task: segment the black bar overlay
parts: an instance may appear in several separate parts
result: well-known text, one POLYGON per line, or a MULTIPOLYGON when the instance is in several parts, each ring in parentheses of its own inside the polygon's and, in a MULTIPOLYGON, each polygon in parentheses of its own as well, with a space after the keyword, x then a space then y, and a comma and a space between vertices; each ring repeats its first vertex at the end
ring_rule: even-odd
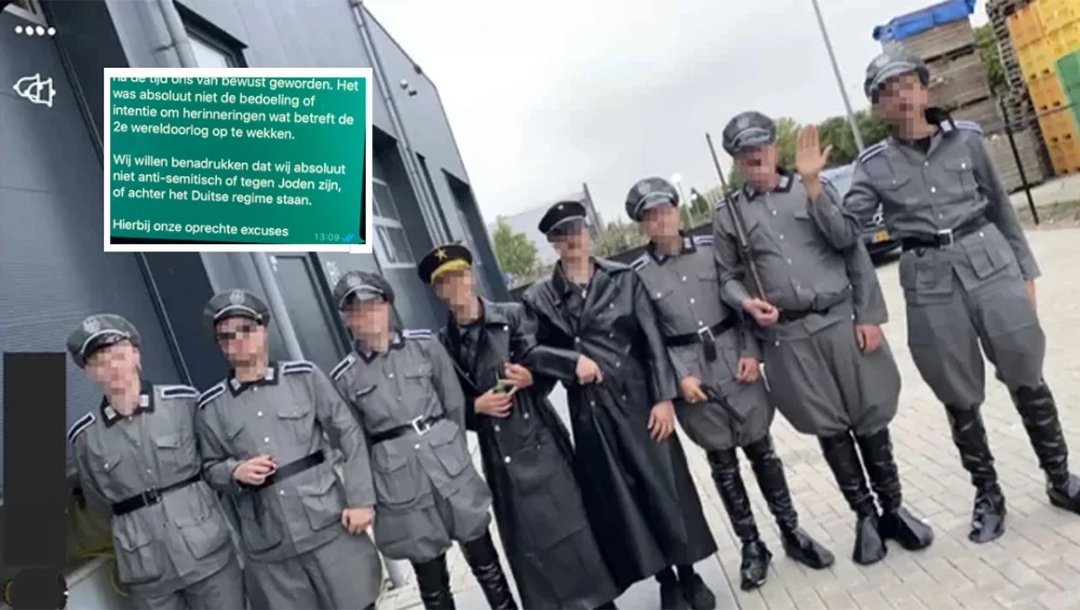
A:
POLYGON ((53 608, 64 607, 59 596, 64 593, 62 573, 66 562, 67 507, 71 491, 67 479, 66 404, 66 356, 63 352, 41 353, 5 352, 3 356, 4 503, 3 512, 3 548, 0 553, 5 572, 14 575, 14 579, 4 584, 4 596, 16 608, 34 607, 53 608))

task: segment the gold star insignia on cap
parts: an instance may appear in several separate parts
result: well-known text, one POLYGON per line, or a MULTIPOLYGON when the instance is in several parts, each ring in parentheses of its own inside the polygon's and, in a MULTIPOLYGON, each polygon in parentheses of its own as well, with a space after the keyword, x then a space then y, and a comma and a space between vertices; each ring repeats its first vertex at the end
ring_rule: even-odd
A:
POLYGON ((445 250, 440 248, 436 251, 435 255, 436 257, 439 261, 443 261, 447 259, 447 255, 445 251, 445 250))

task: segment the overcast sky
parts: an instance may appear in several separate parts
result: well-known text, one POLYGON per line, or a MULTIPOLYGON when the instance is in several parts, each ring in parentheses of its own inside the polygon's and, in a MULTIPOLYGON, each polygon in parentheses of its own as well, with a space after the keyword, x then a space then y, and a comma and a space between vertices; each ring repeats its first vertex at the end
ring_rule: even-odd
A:
MULTIPOLYGON (((682 174, 685 193, 692 185, 703 191, 717 183, 703 134, 711 130, 719 148, 719 135, 729 117, 749 108, 810 123, 843 112, 843 105, 809 0, 369 0, 364 3, 438 86, 476 196, 487 221, 573 193, 586 181, 605 220, 625 219, 622 200, 632 185, 644 176, 682 174)), ((867 105, 860 90, 864 69, 881 47, 870 35, 874 26, 934 3, 927 0, 819 0, 850 98, 857 109, 867 105)), ((982 0, 972 20, 978 25, 986 21, 982 0)), ((730 160, 718 149, 725 167, 730 160)))

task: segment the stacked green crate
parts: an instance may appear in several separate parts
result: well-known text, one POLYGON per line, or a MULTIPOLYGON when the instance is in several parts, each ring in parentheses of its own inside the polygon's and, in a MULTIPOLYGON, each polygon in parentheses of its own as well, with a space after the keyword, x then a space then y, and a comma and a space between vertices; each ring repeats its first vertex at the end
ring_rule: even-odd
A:
POLYGON ((1054 65, 1065 95, 1065 99, 1079 131, 1080 129, 1080 48, 1059 58, 1054 65))

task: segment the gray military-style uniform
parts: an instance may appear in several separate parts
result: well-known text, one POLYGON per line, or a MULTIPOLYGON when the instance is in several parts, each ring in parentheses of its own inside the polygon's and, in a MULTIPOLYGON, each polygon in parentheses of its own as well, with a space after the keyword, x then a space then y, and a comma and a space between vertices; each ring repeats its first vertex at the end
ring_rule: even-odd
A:
MULTIPOLYGON (((764 585, 772 555, 761 539, 741 473, 736 447, 741 447, 751 465, 761 491, 780 528, 783 547, 789 557, 813 569, 822 569, 834 564, 835 557, 800 528, 781 460, 776 454, 769 431, 774 415, 762 378, 746 385, 736 378, 740 358, 762 359, 758 342, 738 311, 732 309, 722 301, 712 235, 693 236, 681 235, 681 252, 672 257, 659 253, 655 243, 650 241, 647 252, 633 263, 654 305, 658 324, 678 379, 693 377, 699 381, 707 399, 704 403, 691 404, 681 397, 675 400, 677 415, 688 437, 705 450, 712 476, 734 530, 741 543, 740 587, 745 591, 764 585)), ((640 181, 626 198, 627 212, 634 221, 641 221, 648 210, 667 205, 678 207, 678 189, 663 179, 653 178, 640 181)))
MULTIPOLYGON (((832 240, 840 247, 859 239, 859 226, 881 206, 887 228, 902 244, 899 274, 906 302, 908 343, 918 371, 947 410, 954 443, 976 489, 970 541, 985 543, 1004 534, 1005 500, 998 481, 979 408, 986 398, 983 353, 995 365, 997 377, 1008 387, 1047 479, 1052 504, 1080 513, 1080 478, 1069 473, 1067 448, 1053 397, 1042 377, 1047 340, 1038 319, 1036 307, 1024 284, 1041 275, 1008 194, 998 177, 978 124, 954 120, 940 108, 925 109, 926 122, 938 128, 928 137, 908 142, 893 136, 865 150, 858 158, 844 212, 830 218, 832 240)), ((930 75, 924 63, 906 53, 894 52, 880 55, 869 66, 863 89, 875 104, 883 88, 894 78, 915 74, 925 87, 930 75)))
POLYGON ((702 382, 703 387, 715 392, 708 403, 690 405, 680 398, 675 401, 678 418, 688 438, 707 451, 744 447, 768 435, 774 414, 761 379, 751 384, 738 383, 736 376, 738 359, 745 357, 761 359, 759 343, 737 313, 721 300, 718 273, 713 251, 713 236, 684 236, 682 254, 670 258, 651 249, 632 263, 642 280, 657 311, 657 319, 678 378, 694 377, 702 382), (706 342, 712 339, 716 356, 711 362, 707 356, 706 342))
POLYGON ((1037 278, 1041 274, 1007 193, 1002 188, 982 140, 983 135, 977 124, 963 121, 945 122, 932 141, 928 154, 890 138, 867 149, 858 158, 852 186, 843 203, 852 216, 846 237, 848 243, 861 234, 855 229, 860 219, 872 216, 882 203, 886 225, 894 238, 950 239, 956 243, 948 247, 910 248, 900 257, 899 274, 907 305, 908 344, 920 373, 942 403, 973 408, 985 400, 985 378, 980 339, 1009 389, 1041 386, 1046 341, 1033 304, 1022 282, 1037 278))
MULTIPOLYGON (((871 259, 861 241, 840 248, 834 241, 835 219, 843 217, 837 190, 824 179, 813 199, 801 179, 779 170, 771 176, 771 192, 759 193, 748 183, 734 198, 720 204, 714 215, 717 257, 725 300, 735 308, 751 296, 747 281, 754 280, 756 295, 778 310, 778 320, 762 329, 764 355, 773 401, 798 431, 818 436, 824 457, 856 520, 852 560, 866 566, 886 557, 889 538, 912 552, 932 545, 933 530, 903 506, 902 485, 888 426, 897 411, 900 389, 900 374, 884 337, 876 349, 866 354, 858 343, 858 326, 878 326, 887 320, 885 304, 871 259)), ((775 122, 758 112, 747 112, 732 119, 724 129, 724 148, 739 161, 754 162, 773 156, 776 137, 775 122)))
MULTIPOLYGON (((119 580, 130 588, 136 607, 158 610, 215 608, 224 610, 244 607, 242 575, 231 540, 228 523, 215 494, 200 476, 200 461, 194 431, 194 416, 198 392, 193 388, 181 385, 154 385, 144 380, 137 410, 129 417, 121 416, 104 398, 96 413, 90 410, 67 432, 83 491, 95 505, 108 508, 112 514, 111 523, 119 580)), ((137 334, 125 319, 107 314, 89 317, 70 340, 77 364, 84 367, 87 348, 114 332, 113 340, 130 340, 137 346, 137 334)))
MULTIPOLYGON (((366 444, 359 424, 326 375, 309 361, 271 363, 260 380, 244 382, 232 376, 206 390, 200 397, 196 428, 202 447, 204 477, 232 503, 253 591, 249 593, 253 607, 275 610, 301 608, 365 608, 374 603, 381 588, 381 561, 368 534, 350 535, 340 523, 344 508, 373 508, 375 500, 366 444), (243 461, 262 455, 272 456, 278 467, 261 486, 253 487, 238 483, 232 474, 243 461), (341 479, 330 460, 331 440, 343 455, 341 479)), ((218 321, 229 314, 267 321, 265 304, 244 290, 216 295, 207 306, 207 317, 218 321)))
POLYGON ((373 531, 380 551, 389 558, 421 563, 435 559, 447 551, 453 541, 468 542, 486 534, 490 523, 491 492, 472 464, 465 437, 465 400, 449 356, 429 330, 408 330, 393 335, 386 353, 368 353, 359 346, 331 371, 331 376, 343 396, 354 406, 369 440, 378 512, 373 531))
MULTIPOLYGON (((883 324, 887 319, 886 307, 870 257, 861 243, 839 250, 827 241, 815 217, 805 189, 798 178, 784 173, 775 192, 758 193, 748 186, 737 193, 731 205, 739 206, 749 244, 766 293, 763 298, 781 310, 780 322, 761 331, 766 374, 773 403, 799 432, 822 437, 853 430, 862 436, 886 428, 896 414, 900 389, 900 374, 886 341, 871 355, 859 352, 852 324, 883 324)), ((724 300, 735 309, 751 295, 737 243, 736 233, 724 200, 714 212, 715 250, 724 300)), ((823 195, 839 206, 839 195, 827 184, 823 195)))

